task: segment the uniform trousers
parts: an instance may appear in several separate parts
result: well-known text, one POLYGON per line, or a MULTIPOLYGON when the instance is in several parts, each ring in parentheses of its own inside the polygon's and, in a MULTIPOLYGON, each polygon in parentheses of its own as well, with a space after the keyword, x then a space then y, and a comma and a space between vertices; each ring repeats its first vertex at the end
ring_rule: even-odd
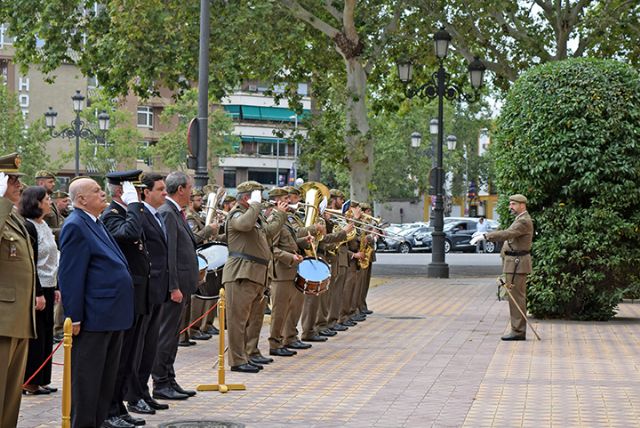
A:
POLYGON ((71 366, 72 374, 71 427, 77 428, 100 427, 107 416, 113 394, 120 357, 123 336, 122 331, 93 332, 81 330, 79 334, 73 338, 72 357, 73 362, 71 366))
POLYGON ((285 323, 284 340, 284 345, 286 346, 298 341, 299 341, 298 332, 297 328, 300 321, 305 300, 305 295, 296 289, 291 301, 291 308, 285 323))
POLYGON ((256 315, 257 307, 261 307, 263 313, 266 302, 264 298, 264 285, 247 279, 241 279, 234 281, 224 283, 226 295, 226 309, 229 353, 229 363, 232 367, 249 363, 247 351, 249 338, 249 326, 251 317, 256 315))
POLYGON ((362 287, 362 282, 364 270, 357 269, 355 273, 354 280, 354 286, 352 289, 352 294, 350 300, 350 306, 349 315, 351 316, 355 315, 359 313, 358 306, 359 298, 362 287))
POLYGON ((175 373, 173 367, 176 358, 179 338, 178 334, 181 329, 181 323, 182 317, 185 312, 185 300, 189 300, 190 296, 186 296, 179 304, 170 300, 162 304, 160 326, 158 336, 158 343, 156 357, 153 366, 152 373, 154 389, 168 388, 175 379, 175 373))
POLYGON ((133 364, 137 368, 137 372, 130 376, 128 380, 125 399, 131 403, 135 403, 141 399, 147 399, 151 398, 148 383, 152 371, 158 345, 161 316, 163 304, 155 304, 150 306, 150 314, 143 318, 141 328, 140 345, 136 349, 133 364))
MULTIPOLYGON (((214 305, 216 301, 212 300, 206 300, 198 298, 193 295, 191 303, 190 323, 192 323, 201 316, 214 305)), ((205 316, 202 319, 192 326, 190 330, 192 334, 194 334, 199 331, 200 332, 206 332, 208 327, 207 322, 211 313, 210 313, 205 316)), ((211 311, 215 313, 215 310, 211 311)), ((211 326, 210 322, 208 326, 211 326)))
POLYGON ((350 316, 351 304, 353 293, 353 289, 355 285, 356 277, 356 271, 357 273, 355 262, 350 262, 349 265, 343 290, 343 295, 341 311, 340 318, 340 322, 342 323, 348 320, 350 316))
POLYGON ((328 323, 328 319, 330 307, 331 299, 331 286, 327 291, 318 296, 319 302, 314 331, 319 332, 325 330, 329 327, 328 323))
POLYGON ((263 292, 262 297, 252 308, 247 328, 246 353, 248 357, 260 357, 262 355, 258 347, 260 335, 264 320, 265 310, 270 299, 263 292))
POLYGON ((295 287, 293 280, 283 281, 278 281, 274 280, 271 284, 271 299, 272 303, 271 310, 271 319, 269 343, 270 349, 277 349, 285 346, 286 323, 293 309, 294 298, 300 293, 295 287))
POLYGON ((370 286, 371 277, 372 275, 372 265, 370 264, 366 272, 363 286, 360 299, 360 311, 369 310, 367 305, 366 300, 370 286))
POLYGON ((318 330, 316 330, 319 310, 321 301, 320 296, 304 294, 304 302, 302 311, 301 322, 302 332, 301 336, 302 340, 307 340, 318 334, 318 330))
POLYGON ((332 268, 332 278, 328 293, 330 297, 329 312, 327 320, 328 327, 330 328, 334 327, 339 320, 342 304, 344 290, 347 273, 347 269, 345 266, 339 267, 336 262, 332 268))
POLYGON ((527 274, 516 274, 514 277, 513 273, 505 273, 506 280, 512 283, 512 288, 510 290, 513 300, 510 295, 509 297, 510 319, 512 332, 519 335, 526 335, 526 320, 517 308, 520 307, 525 315, 527 310, 526 297, 526 286, 527 274))
POLYGON ((5 427, 16 427, 20 408, 22 388, 22 384, 24 380, 28 349, 29 339, 0 336, 0 426, 5 427))

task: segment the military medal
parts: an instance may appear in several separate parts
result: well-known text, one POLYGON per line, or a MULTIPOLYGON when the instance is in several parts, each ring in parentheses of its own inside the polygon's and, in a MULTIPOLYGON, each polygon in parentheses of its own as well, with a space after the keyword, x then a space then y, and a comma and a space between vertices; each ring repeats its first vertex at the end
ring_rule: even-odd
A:
POLYGON ((13 258, 17 257, 17 248, 15 243, 11 242, 9 248, 9 257, 13 258))

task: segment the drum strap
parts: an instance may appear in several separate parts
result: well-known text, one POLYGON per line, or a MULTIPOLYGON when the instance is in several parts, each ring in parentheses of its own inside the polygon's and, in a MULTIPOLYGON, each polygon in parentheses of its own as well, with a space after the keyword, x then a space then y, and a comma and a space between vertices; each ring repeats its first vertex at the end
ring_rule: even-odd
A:
POLYGON ((237 252, 229 252, 229 257, 234 257, 243 259, 255 262, 265 266, 269 266, 269 260, 253 256, 245 253, 237 252))

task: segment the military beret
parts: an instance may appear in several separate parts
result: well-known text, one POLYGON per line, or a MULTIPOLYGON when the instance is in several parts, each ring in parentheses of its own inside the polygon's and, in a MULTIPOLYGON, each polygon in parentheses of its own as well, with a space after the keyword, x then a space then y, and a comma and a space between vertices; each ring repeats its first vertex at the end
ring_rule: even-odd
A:
POLYGON ((135 187, 142 187, 146 188, 146 185, 141 182, 142 170, 130 170, 128 171, 120 171, 107 173, 106 176, 109 184, 120 185, 124 182, 128 181, 132 183, 135 187))
POLYGON ((204 196, 204 192, 202 190, 194 188, 191 192, 191 197, 202 196, 204 196))
POLYGON ((52 193, 51 197, 53 198, 51 199, 60 199, 69 197, 68 193, 59 190, 57 191, 52 193))
POLYGON ((288 196, 289 194, 288 190, 286 188, 280 187, 275 187, 268 192, 268 197, 273 198, 283 196, 288 196))
POLYGON ((19 176, 24 176, 25 174, 18 171, 19 165, 20 167, 21 161, 20 157, 17 153, 13 153, 8 155, 2 156, 0 158, 0 171, 8 175, 19 176))
POLYGON ((514 194, 509 197, 509 201, 513 201, 515 202, 527 204, 527 199, 524 195, 520 194, 514 194))
POLYGON ((287 186, 283 189, 286 189, 291 196, 291 194, 296 195, 301 195, 301 191, 297 188, 292 186, 287 186))
POLYGON ((260 191, 264 190, 264 186, 256 181, 250 180, 239 184, 237 187, 237 192, 240 193, 247 193, 251 192, 255 190, 260 190, 260 191))
POLYGON ((350 202, 350 207, 360 207, 360 203, 358 201, 352 200, 350 202))
POLYGON ((372 208, 370 204, 368 203, 361 203, 360 206, 361 209, 364 210, 371 210, 372 208))
POLYGON ((228 203, 235 202, 236 200, 236 198, 234 196, 230 195, 226 195, 223 201, 223 203, 228 203))
POLYGON ((35 178, 38 179, 52 178, 54 179, 57 177, 52 172, 45 170, 41 170, 36 173, 35 178))
POLYGON ((344 193, 341 191, 337 189, 330 189, 330 197, 336 198, 340 198, 344 199, 345 197, 344 193))
POLYGON ((218 188, 219 187, 213 184, 206 184, 206 185, 202 187, 203 196, 205 194, 207 194, 212 193, 217 191, 218 188))

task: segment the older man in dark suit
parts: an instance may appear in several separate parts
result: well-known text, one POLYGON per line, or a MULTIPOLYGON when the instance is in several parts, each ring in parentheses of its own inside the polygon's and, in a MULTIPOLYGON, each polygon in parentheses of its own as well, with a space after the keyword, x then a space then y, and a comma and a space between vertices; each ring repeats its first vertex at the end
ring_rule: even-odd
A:
POLYGON ((65 222, 60 237, 59 285, 65 313, 73 322, 74 345, 72 349, 72 427, 100 427, 106 417, 113 394, 122 343, 123 332, 132 326, 134 319, 134 289, 126 258, 98 217, 106 206, 106 194, 95 181, 89 178, 79 178, 70 184, 70 195, 75 209, 65 222))
POLYGON ((138 368, 137 376, 132 376, 129 380, 126 397, 129 411, 142 414, 154 414, 156 410, 168 409, 168 405, 160 403, 151 397, 148 384, 157 350, 162 309, 163 305, 168 299, 168 249, 166 233, 164 222, 158 210, 164 203, 167 195, 164 181, 161 175, 154 173, 146 173, 140 178, 145 187, 140 195, 144 205, 144 212, 142 218, 142 225, 146 246, 151 262, 151 269, 148 294, 149 316, 144 318, 141 335, 142 339, 134 358, 134 363, 138 368))
POLYGON ((27 359, 29 339, 35 337, 35 284, 36 272, 33 259, 33 252, 28 233, 23 225, 23 221, 15 209, 20 197, 21 184, 18 177, 24 175, 18 171, 19 159, 16 154, 0 157, 0 375, 0 427, 16 427, 20 407, 22 386, 27 359))
POLYGON ((146 240, 142 227, 143 205, 139 200, 139 192, 143 185, 139 180, 142 170, 132 170, 133 171, 114 172, 107 174, 108 187, 112 197, 112 202, 103 213, 101 218, 107 229, 115 239, 128 262, 134 286, 134 312, 135 316, 134 325, 124 333, 122 349, 115 387, 108 419, 104 423, 105 428, 128 428, 145 423, 144 419, 134 417, 129 414, 123 402, 128 381, 131 376, 137 376, 138 367, 134 363, 135 352, 141 342, 143 332, 142 327, 149 312, 148 297, 150 266, 150 260, 146 245, 146 240))
POLYGON ((182 172, 172 172, 165 180, 168 194, 165 204, 161 206, 159 210, 166 226, 168 249, 169 300, 163 305, 157 354, 152 373, 154 384, 153 398, 166 399, 185 399, 196 394, 194 390, 183 390, 176 381, 173 365, 177 354, 179 328, 185 305, 195 291, 198 281, 198 265, 196 251, 196 239, 192 233, 186 220, 185 209, 188 205, 193 185, 193 180, 182 172))

